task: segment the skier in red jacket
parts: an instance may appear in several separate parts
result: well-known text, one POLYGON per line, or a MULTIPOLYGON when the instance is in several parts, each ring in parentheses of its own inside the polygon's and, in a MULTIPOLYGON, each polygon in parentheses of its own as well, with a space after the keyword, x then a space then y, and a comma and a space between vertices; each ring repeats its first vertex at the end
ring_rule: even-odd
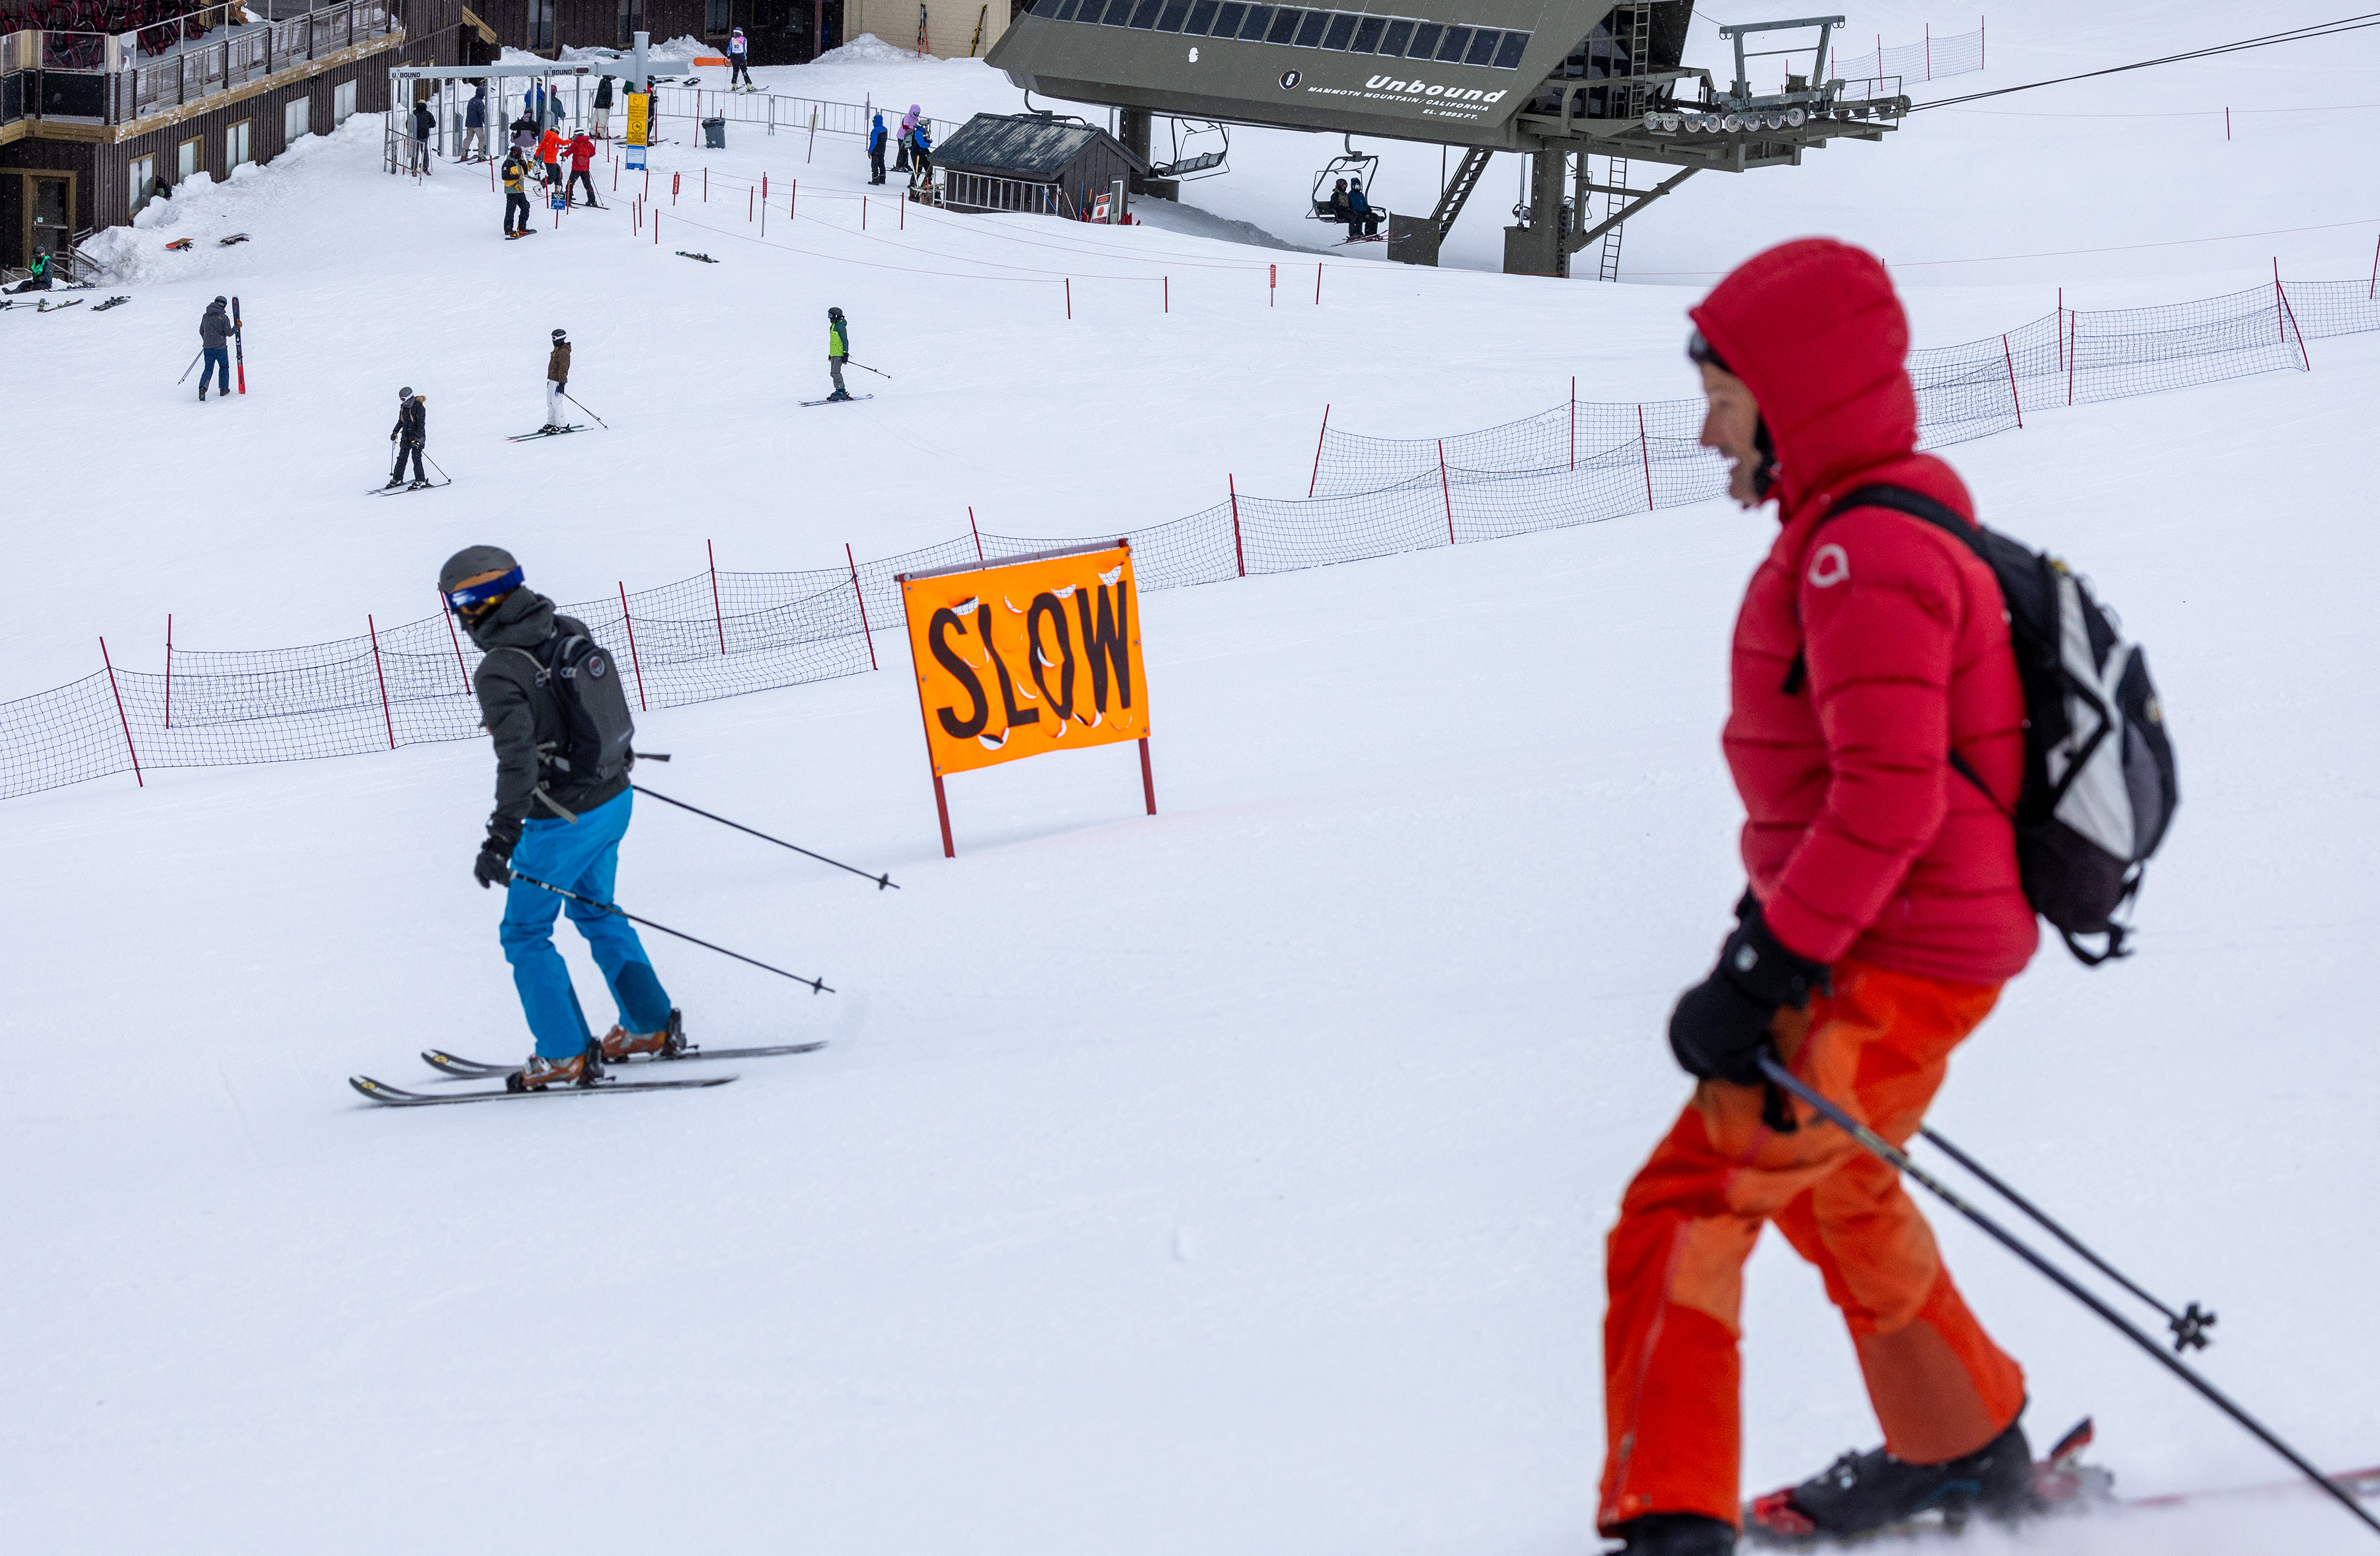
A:
POLYGON ((1765 1051, 1898 1145, 1916 1132, 1954 1047, 1981 1022, 2037 943, 2008 820, 2023 769, 2022 698, 1998 585, 1988 568, 1952 536, 1888 508, 1835 506, 1863 485, 1904 486, 1974 519, 1965 487, 1942 461, 1918 453, 1905 317, 1880 262, 1840 242, 1807 238, 1774 248, 1740 266, 1691 314, 1709 410, 1700 442, 1733 460, 1730 492, 1747 509, 1778 501, 1782 529, 1751 581, 1734 631, 1724 751, 1747 814, 1740 846, 1749 882, 1717 967, 1680 999, 1669 1029, 1673 1052, 1698 1081, 1693 1100, 1628 1189, 1608 1245, 1605 1380, 1608 1449, 1597 1523, 1633 1556, 1724 1556, 1742 1518, 1783 1537, 1850 1536, 1939 1506, 2012 1515, 2031 1500, 2022 1372, 1985 1334, 1952 1283, 1924 1220, 1892 1172, 1764 1080, 1757 1061, 1765 1051), (1742 1263, 1767 1222, 1818 1268, 1850 1332, 1886 1442, 1740 1511, 1738 1325, 1742 1263))
POLYGON ((565 192, 565 201, 570 202, 578 186, 585 186, 590 209, 603 209, 597 201, 589 171, 597 148, 592 139, 582 129, 568 143, 565 150, 570 159, 572 170, 565 192))

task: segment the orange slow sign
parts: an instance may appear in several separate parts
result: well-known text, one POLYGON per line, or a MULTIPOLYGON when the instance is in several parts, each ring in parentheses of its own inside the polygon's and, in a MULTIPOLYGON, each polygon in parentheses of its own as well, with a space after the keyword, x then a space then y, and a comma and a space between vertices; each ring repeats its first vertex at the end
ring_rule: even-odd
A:
POLYGON ((1148 699, 1140 650, 1140 626, 1129 544, 1121 542, 1095 550, 1044 553, 902 577, 901 586, 930 759, 936 778, 1059 749, 1143 739, 1149 735, 1148 699))

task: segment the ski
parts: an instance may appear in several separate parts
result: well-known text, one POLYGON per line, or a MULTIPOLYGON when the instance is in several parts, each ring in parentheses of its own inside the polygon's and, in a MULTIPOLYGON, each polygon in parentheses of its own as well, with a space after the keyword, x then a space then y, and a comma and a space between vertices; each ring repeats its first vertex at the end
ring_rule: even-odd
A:
POLYGON ((814 407, 831 403, 855 403, 870 400, 874 397, 872 394, 848 396, 844 400, 839 402, 831 397, 799 403, 805 407, 814 407))
POLYGON ((393 486, 383 486, 368 490, 366 494, 374 496, 408 492, 431 490, 452 484, 450 480, 427 482, 403 483, 393 486))
POLYGON ((129 302, 131 299, 129 296, 119 295, 112 297, 93 306, 93 312, 104 311, 129 302))
POLYGON ((219 238, 217 242, 219 247, 227 247, 249 241, 250 236, 243 231, 219 238))
POLYGON ((584 424, 572 424, 552 432, 540 431, 508 437, 506 441, 516 442, 528 441, 575 432, 586 430, 584 424))
POLYGON ((735 1076, 654 1081, 601 1081, 589 1086, 561 1086, 543 1089, 515 1091, 508 1089, 479 1090, 431 1095, 403 1090, 365 1076, 351 1076, 350 1085, 359 1093, 375 1103, 395 1107, 413 1107, 566 1096, 598 1095, 625 1092, 712 1088, 735 1081, 735 1076))
MULTIPOLYGON (((740 1059, 797 1054, 815 1052, 828 1046, 824 1039, 794 1044, 722 1049, 689 1048, 666 1058, 642 1057, 632 1060, 605 1061, 608 1066, 673 1063, 695 1059, 740 1059)), ((435 1049, 421 1052, 423 1061, 447 1076, 467 1079, 488 1078, 513 1074, 522 1067, 517 1064, 492 1064, 470 1060, 435 1049)))
POLYGON ((55 311, 80 305, 84 299, 78 298, 60 303, 53 304, 45 300, 39 302, 36 307, 36 311, 42 313, 55 311))
POLYGON ((706 253, 700 253, 678 250, 677 255, 707 263, 718 263, 719 261, 706 253))

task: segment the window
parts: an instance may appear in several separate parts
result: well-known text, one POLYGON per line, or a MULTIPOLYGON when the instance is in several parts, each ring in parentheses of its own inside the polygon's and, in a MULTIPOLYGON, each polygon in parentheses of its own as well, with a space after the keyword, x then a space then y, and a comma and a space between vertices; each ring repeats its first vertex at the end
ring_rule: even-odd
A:
POLYGON ((1354 41, 1350 46, 1352 52, 1368 55, 1378 51, 1386 21, 1385 18, 1368 16, 1361 18, 1354 31, 1354 41))
POLYGON ((1321 46, 1335 51, 1342 51, 1347 48, 1358 19, 1356 16, 1346 13, 1333 13, 1329 18, 1321 46))
POLYGON ((1298 21, 1295 35, 1292 41, 1295 46, 1310 48, 1318 46, 1331 18, 1331 12, 1318 11, 1305 11, 1298 21))
POLYGON ((1130 14, 1138 0, 1108 0, 1102 24, 1117 27, 1123 27, 1128 24, 1130 14))
POLYGON ((1055 15, 1055 19, 1065 21, 1075 20, 1081 0, 1064 0, 1064 4, 1059 7, 1055 15))
POLYGON ((1252 4, 1247 6, 1245 19, 1238 35, 1242 41, 1264 41, 1275 14, 1274 8, 1264 5, 1252 4))
POLYGON ((136 213, 145 207, 154 194, 156 186, 154 155, 131 159, 128 168, 128 182, 129 210, 136 213))
POLYGON ((1402 57, 1404 54, 1416 23, 1409 20, 1393 20, 1389 23, 1377 51, 1381 55, 1393 57, 1402 57))
POLYGON ((529 20, 533 37, 533 48, 545 49, 553 47, 554 23, 554 0, 529 0, 529 20))
POLYGON ((1270 27, 1266 35, 1266 42, 1273 43, 1287 43, 1293 41, 1299 25, 1308 14, 1301 10, 1288 7, 1281 7, 1273 12, 1270 27))
POLYGON ((1229 1, 1220 6, 1211 30, 1213 36, 1229 39, 1237 37, 1246 18, 1247 6, 1235 0, 1229 1))
POLYGON ((1189 0, 1164 0, 1157 24, 1157 30, 1171 32, 1178 32, 1183 30, 1189 8, 1189 0))
POLYGON ((1139 0, 1134 9, 1128 25, 1136 30, 1149 30, 1153 29, 1166 0, 1139 0))
POLYGON ((644 6, 643 0, 618 0, 617 11, 618 28, 618 47, 626 48, 632 45, 634 32, 645 29, 644 6))
POLYGON ((1419 60, 1427 60, 1431 58, 1444 30, 1442 24, 1418 22, 1415 27, 1411 43, 1405 56, 1419 60))
POLYGON ((1212 28, 1218 7, 1215 0, 1197 0, 1191 9, 1188 22, 1184 29, 1185 33, 1196 36, 1207 36, 1212 28))
POLYGON ((705 30, 709 34, 723 34, 731 31, 730 0, 707 0, 705 30))
POLYGON ((1457 26, 1449 26, 1443 33, 1434 57, 1439 63, 1459 63, 1470 42, 1473 30, 1457 26))
POLYGON ((1508 69, 1517 68, 1532 35, 1524 32, 1506 31, 1501 41, 1494 63, 1497 67, 1508 69))
POLYGON ((310 100, 301 97, 285 104, 285 145, 305 137, 310 131, 310 100))
POLYGON ((1500 35, 1498 29, 1480 29, 1475 31, 1463 60, 1466 65, 1483 66, 1488 64, 1493 57, 1497 43, 1500 35))
POLYGON ((226 174, 251 160, 250 146, 250 120, 241 120, 228 127, 225 132, 225 164, 226 174))
POLYGON ((358 86, 354 80, 336 84, 334 89, 332 115, 334 126, 343 124, 356 114, 358 86))
POLYGON ((187 183, 198 174, 202 164, 202 139, 195 137, 178 143, 176 184, 187 183))

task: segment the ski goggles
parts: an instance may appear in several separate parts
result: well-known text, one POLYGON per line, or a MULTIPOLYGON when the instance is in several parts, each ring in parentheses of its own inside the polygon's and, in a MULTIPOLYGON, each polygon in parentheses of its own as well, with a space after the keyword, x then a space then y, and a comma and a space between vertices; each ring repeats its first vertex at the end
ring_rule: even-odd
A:
POLYGON ((473 608, 503 596, 523 585, 523 572, 516 566, 509 571, 492 578, 448 591, 445 596, 450 610, 459 612, 473 608))
POLYGON ((1687 348, 1689 359, 1696 363, 1711 366, 1722 371, 1732 371, 1725 360, 1699 331, 1691 332, 1687 348))

